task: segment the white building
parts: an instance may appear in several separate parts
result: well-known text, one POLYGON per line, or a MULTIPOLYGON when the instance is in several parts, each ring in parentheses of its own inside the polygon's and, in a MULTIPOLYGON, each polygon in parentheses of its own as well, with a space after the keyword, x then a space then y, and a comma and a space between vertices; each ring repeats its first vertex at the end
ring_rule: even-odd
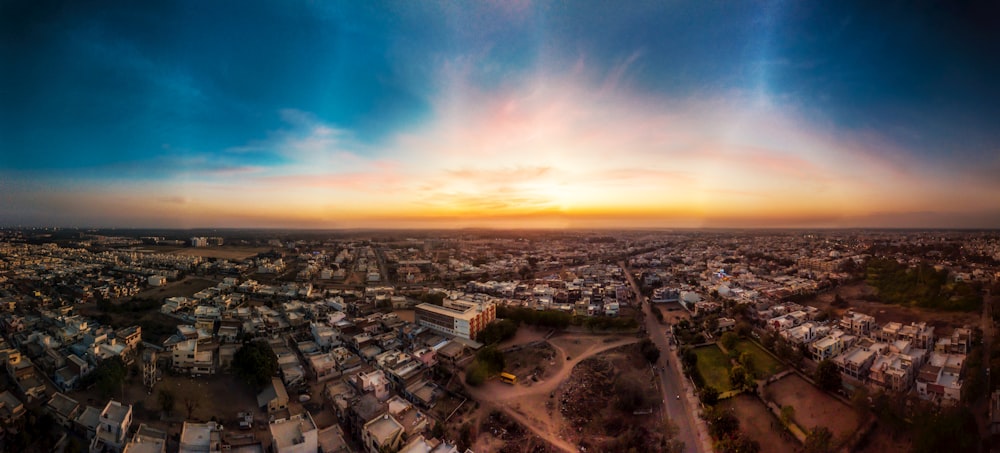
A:
POLYGON ((314 453, 318 451, 318 430, 308 410, 303 414, 299 414, 282 421, 269 424, 272 439, 272 448, 275 453, 314 453))
POLYGON ((99 423, 97 427, 96 434, 91 443, 90 450, 93 453, 108 451, 121 452, 126 442, 126 437, 132 421, 132 405, 124 405, 114 400, 110 400, 100 414, 99 423))

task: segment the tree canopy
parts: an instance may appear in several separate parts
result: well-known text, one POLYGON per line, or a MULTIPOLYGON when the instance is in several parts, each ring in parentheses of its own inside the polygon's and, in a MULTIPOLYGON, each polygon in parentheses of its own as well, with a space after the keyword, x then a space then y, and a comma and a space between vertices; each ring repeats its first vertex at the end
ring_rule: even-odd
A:
POLYGON ((825 391, 835 391, 841 388, 842 382, 840 372, 836 364, 829 359, 825 359, 818 364, 816 371, 815 378, 818 386, 825 391))
POLYGON ((233 357, 232 366, 235 373, 244 379, 251 385, 258 388, 262 387, 270 382, 271 378, 276 375, 278 368, 277 358, 268 344, 262 341, 256 341, 245 344, 233 357))

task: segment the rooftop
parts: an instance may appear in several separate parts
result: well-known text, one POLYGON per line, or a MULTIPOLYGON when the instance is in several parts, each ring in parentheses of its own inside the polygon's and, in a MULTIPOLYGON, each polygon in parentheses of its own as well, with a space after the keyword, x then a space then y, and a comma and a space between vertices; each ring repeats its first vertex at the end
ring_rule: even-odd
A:
POLYGON ((305 433, 316 430, 315 424, 308 412, 303 415, 295 416, 287 420, 280 422, 276 422, 269 425, 271 434, 275 445, 279 449, 298 444, 303 443, 305 433))

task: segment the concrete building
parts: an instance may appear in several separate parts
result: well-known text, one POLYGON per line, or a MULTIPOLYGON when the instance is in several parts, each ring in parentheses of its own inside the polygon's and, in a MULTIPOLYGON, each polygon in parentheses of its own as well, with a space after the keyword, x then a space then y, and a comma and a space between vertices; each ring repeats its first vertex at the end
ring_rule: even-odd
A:
POLYGON ((391 415, 385 414, 380 417, 377 417, 365 424, 362 434, 363 446, 368 453, 379 453, 382 451, 395 451, 401 444, 404 427, 391 415))
POLYGON ((96 453, 108 451, 121 452, 126 442, 126 437, 132 421, 132 405, 124 405, 114 400, 110 400, 100 414, 96 434, 91 443, 90 450, 92 453, 96 453))
POLYGON ((123 453, 166 453, 167 434, 162 431, 151 428, 141 423, 138 429, 129 442, 124 447, 123 453))
POLYGON ((309 412, 299 414, 282 421, 271 423, 269 427, 272 438, 272 451, 276 453, 314 453, 318 451, 318 430, 309 412))
POLYGON ((496 318, 496 305, 491 302, 475 302, 452 300, 445 300, 442 306, 424 303, 419 305, 415 308, 415 323, 424 326, 449 334, 468 339, 475 339, 477 335, 485 326, 496 318))
POLYGON ((222 441, 222 426, 213 421, 203 423, 196 423, 184 422, 182 429, 178 453, 221 453, 223 448, 222 441))

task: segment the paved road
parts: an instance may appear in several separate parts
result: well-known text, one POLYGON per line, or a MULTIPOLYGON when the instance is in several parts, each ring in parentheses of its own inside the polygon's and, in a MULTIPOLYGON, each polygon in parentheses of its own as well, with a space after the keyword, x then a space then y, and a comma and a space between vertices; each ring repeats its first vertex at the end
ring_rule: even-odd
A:
MULTIPOLYGON (((695 410, 687 407, 688 403, 681 380, 680 365, 670 352, 668 339, 666 333, 666 326, 660 324, 652 314, 650 304, 642 303, 645 316, 646 327, 649 337, 661 350, 661 358, 658 363, 658 367, 664 367, 664 371, 659 373, 664 394, 664 408, 668 417, 678 428, 677 438, 685 443, 685 452, 702 453, 703 446, 699 439, 698 432, 693 419, 695 410)), ((642 300, 640 291, 629 270, 621 263, 627 278, 636 295, 642 300)))

